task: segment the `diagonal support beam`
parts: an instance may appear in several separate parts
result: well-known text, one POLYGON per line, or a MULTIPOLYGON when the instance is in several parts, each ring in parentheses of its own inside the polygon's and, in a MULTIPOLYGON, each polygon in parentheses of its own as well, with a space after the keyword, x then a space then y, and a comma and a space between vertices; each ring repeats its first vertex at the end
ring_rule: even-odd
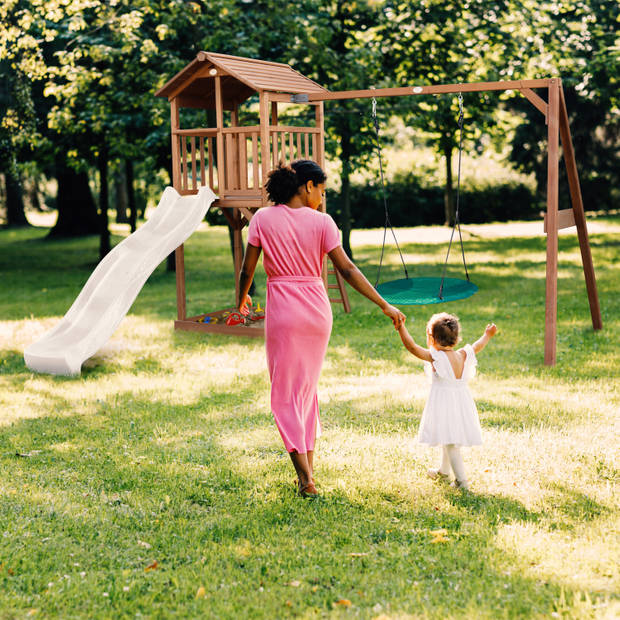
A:
POLYGON ((570 192, 574 220, 577 230, 587 291, 591 314, 593 327, 596 330, 602 329, 602 320, 597 291, 596 281, 585 217, 585 213, 570 130, 566 105, 562 88, 560 88, 560 133, 570 192))
POLYGON ((528 88, 524 88, 519 91, 545 116, 545 121, 547 124, 548 112, 548 104, 539 96, 532 90, 528 88))

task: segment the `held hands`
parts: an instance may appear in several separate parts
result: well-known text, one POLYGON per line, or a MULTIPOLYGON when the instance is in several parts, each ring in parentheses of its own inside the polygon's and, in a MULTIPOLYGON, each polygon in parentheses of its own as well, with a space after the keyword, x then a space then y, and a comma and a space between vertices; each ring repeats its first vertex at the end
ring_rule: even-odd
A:
POLYGON ((485 330, 485 334, 488 338, 492 338, 497 332, 497 326, 493 323, 487 325, 485 330))
POLYGON ((252 300, 250 296, 251 295, 246 295, 244 300, 241 301, 238 308, 239 313, 243 315, 243 316, 247 316, 249 314, 249 310, 248 306, 252 307, 252 300))
POLYGON ((384 314, 390 318, 393 321, 394 327, 397 331, 405 323, 406 317, 402 312, 395 307, 391 305, 387 305, 382 309, 384 314))

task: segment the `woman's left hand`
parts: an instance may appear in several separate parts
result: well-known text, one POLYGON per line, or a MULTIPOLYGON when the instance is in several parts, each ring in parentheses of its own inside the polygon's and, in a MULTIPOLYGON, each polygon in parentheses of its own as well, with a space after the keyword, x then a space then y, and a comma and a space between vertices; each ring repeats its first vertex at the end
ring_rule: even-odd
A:
POLYGON ((252 300, 250 296, 251 295, 246 295, 244 300, 241 301, 238 308, 239 313, 243 315, 244 316, 248 316, 249 312, 248 304, 251 308, 252 304, 252 300))
POLYGON ((395 328, 397 331, 406 319, 406 316, 399 310, 395 307, 389 304, 382 309, 385 315, 389 317, 393 322, 395 328))

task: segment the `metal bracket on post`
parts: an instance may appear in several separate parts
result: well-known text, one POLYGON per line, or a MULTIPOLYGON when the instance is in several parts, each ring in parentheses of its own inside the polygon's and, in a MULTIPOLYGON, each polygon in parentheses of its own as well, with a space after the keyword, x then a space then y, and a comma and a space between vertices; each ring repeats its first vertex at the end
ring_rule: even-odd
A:
POLYGON ((309 98, 308 94, 301 93, 299 94, 295 94, 291 95, 291 100, 290 98, 291 103, 307 103, 309 102, 309 98))

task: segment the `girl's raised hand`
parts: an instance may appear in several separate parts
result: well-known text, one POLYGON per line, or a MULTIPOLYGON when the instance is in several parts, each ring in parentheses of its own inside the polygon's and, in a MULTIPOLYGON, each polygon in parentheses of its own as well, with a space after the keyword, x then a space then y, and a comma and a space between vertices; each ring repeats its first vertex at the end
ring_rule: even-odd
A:
POLYGON ((489 324, 488 324, 485 330, 485 336, 486 334, 489 338, 494 336, 497 332, 497 326, 493 323, 489 324))
POLYGON ((387 305, 383 310, 384 314, 388 316, 393 322, 395 328, 397 331, 406 319, 406 316, 399 310, 395 307, 391 305, 387 305))
POLYGON ((243 299, 239 305, 238 310, 243 316, 247 316, 249 313, 249 309, 247 305, 252 306, 252 300, 250 296, 251 295, 246 295, 244 301, 243 299))

